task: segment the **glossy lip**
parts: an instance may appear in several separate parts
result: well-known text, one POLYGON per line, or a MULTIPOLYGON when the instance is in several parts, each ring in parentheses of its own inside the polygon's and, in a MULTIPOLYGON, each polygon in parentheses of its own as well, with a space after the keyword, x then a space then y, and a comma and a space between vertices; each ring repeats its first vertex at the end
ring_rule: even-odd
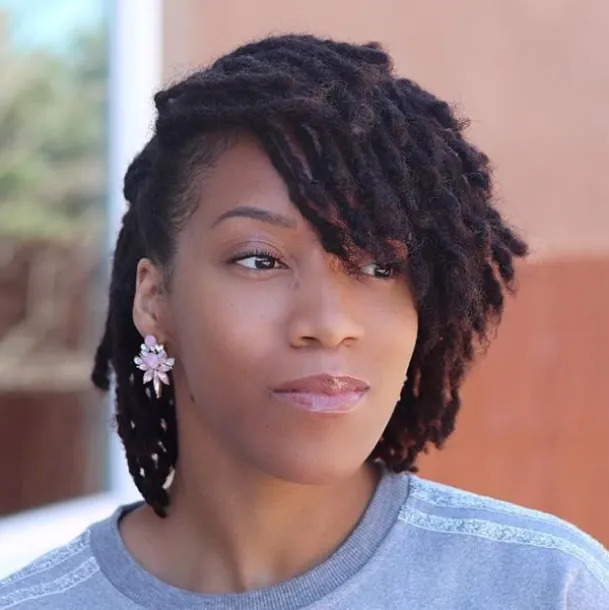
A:
POLYGON ((346 375, 336 375, 326 373, 289 381, 277 387, 272 390, 273 395, 289 402, 300 409, 315 413, 336 414, 350 412, 357 408, 361 399, 369 389, 369 385, 362 380, 346 375))

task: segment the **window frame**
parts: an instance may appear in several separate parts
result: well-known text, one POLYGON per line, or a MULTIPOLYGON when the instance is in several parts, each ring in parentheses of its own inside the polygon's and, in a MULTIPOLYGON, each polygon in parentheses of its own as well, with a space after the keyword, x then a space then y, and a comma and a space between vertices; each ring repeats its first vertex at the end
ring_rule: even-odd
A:
MULTIPOLYGON (((128 164, 149 138, 155 115, 152 97, 162 84, 163 46, 163 0, 111 0, 108 4, 108 50, 109 66, 108 89, 108 124, 109 136, 108 159, 107 236, 105 258, 109 261, 125 208, 122 189, 123 175, 128 164)), ((106 491, 0 518, 0 580, 51 549, 66 543, 78 535, 90 524, 111 514, 117 506, 136 500, 139 496, 128 472, 122 447, 115 434, 109 429, 106 445, 106 491)), ((111 398, 107 403, 108 411, 112 409, 111 398)))

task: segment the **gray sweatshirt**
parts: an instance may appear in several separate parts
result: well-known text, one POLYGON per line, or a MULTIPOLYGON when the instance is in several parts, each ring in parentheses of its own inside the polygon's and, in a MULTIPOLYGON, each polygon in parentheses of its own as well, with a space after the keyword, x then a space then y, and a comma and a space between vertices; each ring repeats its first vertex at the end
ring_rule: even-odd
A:
POLYGON ((118 528, 120 517, 134 507, 120 507, 111 518, 93 525, 70 544, 49 553, 0 584, 0 609, 37 610, 59 609, 66 610, 204 609, 275 610, 305 609, 332 610, 544 610, 609 610, 609 555, 607 550, 580 530, 552 516, 433 483, 412 475, 385 474, 360 523, 339 549, 322 564, 295 579, 264 590, 232 595, 203 595, 178 589, 158 580, 136 563, 124 546, 118 528))

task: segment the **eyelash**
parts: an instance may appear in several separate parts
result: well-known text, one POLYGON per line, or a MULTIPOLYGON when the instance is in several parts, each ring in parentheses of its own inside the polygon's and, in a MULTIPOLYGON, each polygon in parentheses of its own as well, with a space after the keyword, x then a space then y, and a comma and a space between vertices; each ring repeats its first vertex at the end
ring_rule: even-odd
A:
MULTIPOLYGON (((285 266, 277 256, 273 252, 262 249, 254 249, 243 252, 236 256, 233 257, 228 261, 232 264, 236 264, 249 258, 267 259, 265 261, 273 261, 282 265, 285 266)), ((376 263, 370 263, 363 267, 368 267, 373 264, 375 266, 388 269, 388 275, 370 275, 371 278, 388 280, 394 278, 398 271, 396 263, 391 263, 383 265, 376 263)), ((278 268, 276 267, 263 269, 251 268, 240 265, 243 268, 256 273, 262 273, 266 271, 272 271, 278 268)))
MULTIPOLYGON (((228 261, 232 264, 236 264, 249 258, 256 258, 270 260, 281 263, 280 259, 272 252, 264 249, 251 249, 233 257, 228 261)), ((240 265, 242 268, 258 273, 275 269, 276 268, 266 269, 253 269, 240 265)))

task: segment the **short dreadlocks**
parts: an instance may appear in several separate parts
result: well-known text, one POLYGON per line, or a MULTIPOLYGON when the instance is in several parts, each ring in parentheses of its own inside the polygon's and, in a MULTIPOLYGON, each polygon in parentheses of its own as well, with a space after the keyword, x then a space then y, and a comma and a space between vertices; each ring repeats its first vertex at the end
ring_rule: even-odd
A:
POLYGON ((132 163, 125 176, 124 195, 129 204, 117 242, 112 273, 106 327, 96 355, 92 379, 97 388, 109 390, 111 370, 116 378, 116 418, 131 474, 144 499, 162 517, 170 500, 164 485, 175 466, 178 454, 175 404, 171 387, 158 401, 134 377, 133 357, 142 341, 132 319, 138 260, 148 256, 170 273, 177 234, 196 205, 196 177, 210 166, 236 133, 254 134, 288 187, 291 201, 317 231, 323 247, 349 264, 354 246, 380 258, 389 256, 396 242, 408 250, 408 275, 415 296, 419 320, 419 332, 405 384, 391 418, 370 459, 379 460, 394 471, 416 470, 416 457, 431 444, 440 447, 453 430, 460 403, 459 390, 468 365, 501 316, 506 290, 513 288, 514 258, 526 255, 526 244, 507 226, 494 206, 488 158, 464 139, 465 122, 456 118, 449 106, 408 79, 396 77, 390 56, 376 43, 357 45, 303 35, 284 35, 244 45, 155 96, 157 115, 154 137, 132 163))

